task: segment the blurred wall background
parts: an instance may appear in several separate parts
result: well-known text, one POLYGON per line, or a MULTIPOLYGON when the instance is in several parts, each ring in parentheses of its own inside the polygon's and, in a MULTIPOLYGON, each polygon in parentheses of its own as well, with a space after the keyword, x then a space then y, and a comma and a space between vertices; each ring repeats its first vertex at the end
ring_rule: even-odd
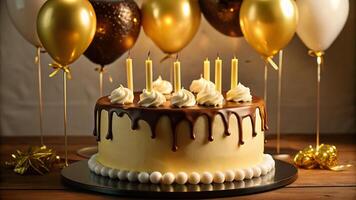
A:
MULTIPOLYGON (((0 49, 1 53, 0 62, 0 134, 8 136, 39 135, 37 84, 36 75, 36 68, 34 64, 35 49, 21 37, 12 24, 8 16, 5 1, 0 1, 0 49)), ((330 49, 326 51, 325 65, 322 71, 321 98, 321 133, 356 133, 356 78, 355 1, 350 1, 350 13, 345 28, 330 49)), ((239 70, 240 81, 245 85, 251 88, 253 95, 263 96, 263 62, 243 38, 230 38, 221 34, 211 27, 202 16, 201 27, 193 40, 180 54, 183 86, 188 88, 192 80, 198 78, 202 72, 202 63, 206 56, 214 60, 218 51, 224 62, 223 86, 225 90, 230 86, 230 60, 233 55, 237 55, 240 61, 239 70)), ((282 133, 315 133, 316 78, 316 66, 315 59, 307 55, 307 49, 296 35, 285 51, 283 76, 282 105, 282 133)), ((68 88, 69 131, 70 135, 91 135, 93 126, 93 110, 95 102, 98 97, 98 73, 94 71, 95 65, 83 56, 78 61, 72 64, 72 70, 73 80, 69 81, 68 88)), ((47 55, 42 55, 43 73, 44 117, 45 135, 62 135, 62 75, 49 79, 48 74, 52 71, 47 65, 52 61, 47 55)), ((134 62, 134 83, 137 91, 144 87, 144 61, 150 49, 154 64, 154 76, 162 75, 165 79, 169 79, 169 67, 173 61, 167 61, 159 65, 159 61, 164 55, 145 35, 142 29, 139 39, 131 52, 134 62)), ((125 62, 126 54, 106 68, 107 72, 104 80, 105 94, 108 94, 121 83, 126 83, 125 70, 125 62), (108 81, 108 73, 114 78, 113 84, 108 81)), ((275 132, 277 83, 277 72, 270 68, 268 86, 268 108, 270 132, 275 132)))

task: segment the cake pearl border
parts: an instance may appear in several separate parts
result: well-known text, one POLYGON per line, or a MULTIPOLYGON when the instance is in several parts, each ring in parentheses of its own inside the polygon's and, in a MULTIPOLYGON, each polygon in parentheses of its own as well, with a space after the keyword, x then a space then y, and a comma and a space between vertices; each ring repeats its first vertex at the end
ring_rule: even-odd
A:
POLYGON ((144 183, 162 184, 169 185, 174 183, 183 185, 187 183, 192 184, 197 184, 201 183, 205 184, 218 183, 237 181, 241 181, 247 179, 251 179, 257 177, 263 176, 267 174, 275 168, 275 162, 271 155, 265 153, 263 160, 260 164, 248 168, 240 169, 234 169, 223 171, 209 172, 205 172, 201 173, 193 172, 189 174, 185 172, 179 172, 175 174, 171 172, 162 173, 157 171, 151 172, 142 172, 122 170, 106 167, 99 163, 96 159, 97 153, 88 160, 88 165, 90 170, 94 173, 101 176, 108 177, 112 179, 117 179, 121 181, 137 182, 144 183))

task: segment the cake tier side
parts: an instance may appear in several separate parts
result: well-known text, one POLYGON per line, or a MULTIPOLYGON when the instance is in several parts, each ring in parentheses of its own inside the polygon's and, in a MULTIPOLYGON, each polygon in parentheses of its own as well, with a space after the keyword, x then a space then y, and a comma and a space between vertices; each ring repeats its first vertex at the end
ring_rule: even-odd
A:
POLYGON ((221 108, 217 109, 211 108, 205 108, 210 114, 215 109, 213 117, 204 113, 204 110, 198 108, 189 111, 189 115, 181 119, 179 116, 179 110, 160 108, 141 108, 131 108, 134 109, 141 109, 139 113, 148 115, 150 109, 155 113, 161 112, 160 117, 156 121, 153 130, 150 121, 142 120, 137 120, 137 127, 132 128, 133 120, 132 113, 128 112, 129 108, 118 108, 126 112, 115 112, 105 109, 95 110, 100 113, 96 118, 99 132, 108 134, 96 134, 99 136, 98 141, 99 152, 97 158, 98 162, 105 166, 117 169, 132 171, 145 171, 150 172, 155 171, 176 173, 183 171, 188 173, 195 172, 202 173, 206 171, 220 171, 229 170, 232 168, 243 168, 253 166, 261 162, 263 158, 264 142, 265 114, 263 105, 260 101, 249 105, 221 108), (194 120, 193 126, 189 121, 189 116, 195 115, 194 112, 201 114, 194 120), (172 118, 179 122, 172 128, 172 118), (236 114, 226 114, 230 112, 236 114))

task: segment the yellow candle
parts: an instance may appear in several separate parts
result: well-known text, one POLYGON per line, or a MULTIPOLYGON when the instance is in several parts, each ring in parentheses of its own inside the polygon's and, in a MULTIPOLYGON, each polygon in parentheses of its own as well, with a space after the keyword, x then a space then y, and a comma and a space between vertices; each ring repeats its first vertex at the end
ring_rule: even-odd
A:
POLYGON ((222 61, 219 57, 219 55, 215 61, 215 80, 216 90, 218 90, 221 94, 222 88, 222 61))
POLYGON ((132 60, 129 56, 126 60, 126 67, 127 83, 127 87, 131 90, 133 91, 133 79, 132 64, 132 60))
POLYGON ((204 72, 204 79, 208 80, 209 82, 210 80, 210 62, 207 57, 206 60, 204 62, 204 66, 203 70, 204 72))
POLYGON ((152 80, 153 76, 152 67, 152 61, 149 56, 145 62, 146 74, 146 90, 149 92, 153 91, 152 90, 152 80))
POLYGON ((238 59, 235 57, 234 57, 231 62, 231 89, 232 89, 237 86, 238 82, 238 59))
POLYGON ((174 92, 178 92, 181 88, 181 83, 180 68, 180 63, 177 59, 174 63, 174 92))

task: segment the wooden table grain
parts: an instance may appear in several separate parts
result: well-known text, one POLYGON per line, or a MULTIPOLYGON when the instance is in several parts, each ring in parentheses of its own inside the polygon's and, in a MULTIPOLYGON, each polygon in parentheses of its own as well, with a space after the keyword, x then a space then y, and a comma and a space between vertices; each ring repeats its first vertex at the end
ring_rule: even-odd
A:
MULTIPOLYGON (((336 145, 338 149, 340 164, 345 163, 354 165, 346 171, 337 172, 326 170, 309 170, 299 169, 298 178, 294 183, 283 188, 263 193, 236 197, 229 197, 225 199, 247 199, 251 200, 258 199, 337 199, 356 199, 356 135, 352 134, 336 134, 332 135, 324 135, 320 138, 322 142, 336 145)), ((9 169, 1 167, 0 176, 0 199, 33 199, 37 200, 48 199, 54 200, 59 199, 77 199, 81 200, 102 199, 133 199, 131 198, 110 196, 86 191, 80 191, 67 187, 60 182, 60 170, 53 171, 43 176, 33 175, 17 175, 9 169)), ((39 141, 38 137, 0 137, 0 158, 1 162, 8 160, 11 153, 17 149, 25 149, 29 145, 38 145, 39 141)), ((314 144, 314 140, 313 135, 292 134, 294 135, 286 135, 282 137, 282 152, 294 155, 297 151, 310 144, 314 144)), ((73 161, 82 160, 75 153, 77 149, 96 144, 95 137, 69 137, 69 159, 73 161)), ((45 137, 45 143, 56 150, 61 155, 63 155, 63 137, 45 137)), ((274 135, 267 134, 266 152, 273 154, 275 145, 274 135)), ((291 158, 287 161, 291 162, 291 158)))

